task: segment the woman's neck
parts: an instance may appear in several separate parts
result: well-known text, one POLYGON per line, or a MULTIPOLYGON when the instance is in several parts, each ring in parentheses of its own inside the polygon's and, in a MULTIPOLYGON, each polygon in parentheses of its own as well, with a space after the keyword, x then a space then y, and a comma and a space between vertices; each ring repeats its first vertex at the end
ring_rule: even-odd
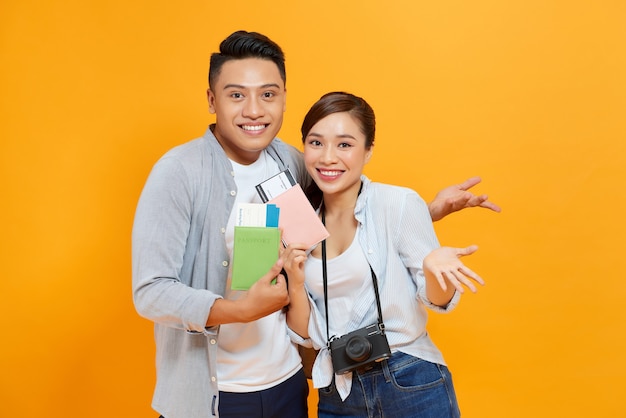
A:
POLYGON ((326 216, 339 216, 347 212, 353 213, 360 190, 361 186, 361 182, 360 182, 344 192, 332 194, 323 193, 323 206, 326 216))
MULTIPOLYGON (((356 188, 352 188, 341 193, 335 194, 324 195, 324 199, 322 216, 330 235, 326 240, 327 255, 329 259, 337 256, 345 252, 349 247, 353 241, 357 228, 357 222, 354 214, 354 210, 359 192, 360 188, 360 182, 356 188)), ((322 255, 315 251, 312 254, 317 257, 322 255)))

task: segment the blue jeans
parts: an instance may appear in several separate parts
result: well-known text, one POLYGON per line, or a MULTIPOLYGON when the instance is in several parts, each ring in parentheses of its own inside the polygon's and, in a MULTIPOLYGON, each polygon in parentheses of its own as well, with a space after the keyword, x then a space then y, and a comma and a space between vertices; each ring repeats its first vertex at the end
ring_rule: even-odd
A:
POLYGON ((390 359, 377 363, 369 370, 353 372, 352 388, 348 397, 342 402, 333 382, 330 386, 319 390, 318 418, 340 417, 361 418, 396 418, 401 417, 424 418, 459 418, 460 413, 450 373, 447 367, 429 362, 397 351, 390 359))

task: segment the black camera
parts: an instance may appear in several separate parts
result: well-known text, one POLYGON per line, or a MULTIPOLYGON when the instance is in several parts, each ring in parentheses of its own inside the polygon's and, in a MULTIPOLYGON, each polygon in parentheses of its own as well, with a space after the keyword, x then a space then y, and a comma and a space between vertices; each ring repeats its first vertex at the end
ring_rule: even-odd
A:
POLYGON ((381 361, 390 357, 391 353, 389 345, 386 336, 377 323, 365 327, 351 332, 340 337, 335 338, 330 341, 330 348, 333 367, 336 374, 344 374, 367 364, 381 361))

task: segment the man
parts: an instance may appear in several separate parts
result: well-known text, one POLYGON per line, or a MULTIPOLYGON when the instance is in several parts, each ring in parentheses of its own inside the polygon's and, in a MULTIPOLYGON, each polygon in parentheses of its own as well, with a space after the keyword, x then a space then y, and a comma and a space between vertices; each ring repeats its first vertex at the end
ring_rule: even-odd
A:
MULTIPOLYGON (((212 55, 210 64, 208 98, 210 112, 216 114, 216 121, 202 137, 172 149, 156 163, 146 183, 138 203, 132 235, 133 295, 137 312, 155 323, 157 381, 152 406, 165 418, 248 417, 306 418, 308 387, 295 343, 302 342, 300 337, 288 329, 282 308, 290 302, 280 260, 247 291, 230 291, 230 273, 234 228, 234 209, 239 202, 261 202, 253 186, 288 167, 304 188, 310 183, 299 150, 275 138, 282 124, 286 100, 286 76, 283 52, 277 44, 261 34, 238 31, 221 42, 220 52, 212 55)), ((430 208, 433 219, 441 219, 447 214, 465 207, 480 206, 499 211, 485 196, 475 196, 466 190, 481 180, 474 178, 459 186, 452 186, 439 193, 430 208)))

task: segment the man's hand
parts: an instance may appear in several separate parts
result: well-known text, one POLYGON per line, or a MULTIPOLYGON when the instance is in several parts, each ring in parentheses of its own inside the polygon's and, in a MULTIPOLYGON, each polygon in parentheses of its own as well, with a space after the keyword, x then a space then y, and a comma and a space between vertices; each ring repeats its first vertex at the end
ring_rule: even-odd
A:
POLYGON ((240 299, 243 304, 242 309, 242 313, 246 314, 249 321, 255 320, 270 314, 281 309, 285 306, 289 304, 289 297, 285 277, 280 272, 283 267, 283 260, 279 259, 269 271, 250 287, 244 298, 240 299))
POLYGON ((477 207, 487 208, 496 212, 500 212, 501 208, 497 205, 489 201, 486 194, 475 196, 469 189, 482 181, 480 177, 472 177, 459 185, 455 185, 447 187, 438 192, 432 202, 428 205, 432 220, 437 221, 452 213, 466 208, 477 207))
POLYGON ((289 297, 285 277, 280 273, 283 266, 283 260, 279 259, 270 270, 255 283, 250 288, 241 298, 235 300, 221 299, 216 300, 211 309, 207 322, 207 327, 230 323, 245 323, 253 321, 266 316, 281 309, 285 306, 289 304, 289 297))

